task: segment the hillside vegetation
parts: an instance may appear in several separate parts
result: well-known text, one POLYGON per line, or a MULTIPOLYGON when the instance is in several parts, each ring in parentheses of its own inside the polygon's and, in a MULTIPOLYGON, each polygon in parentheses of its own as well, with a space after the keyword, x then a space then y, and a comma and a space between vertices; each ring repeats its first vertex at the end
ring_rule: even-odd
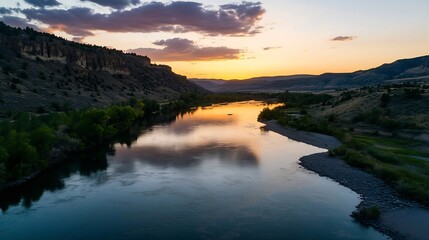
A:
POLYGON ((107 106, 113 103, 122 102, 133 97, 140 99, 149 99, 161 102, 177 98, 181 93, 200 92, 205 92, 203 89, 188 81, 186 77, 175 74, 168 66, 152 64, 148 57, 126 54, 121 51, 68 41, 50 34, 37 32, 31 29, 11 28, 0 21, 0 111, 1 117, 10 112, 21 111, 43 112, 52 110, 82 108, 94 106, 107 106))
POLYGON ((6 121, 0 122, 0 190, 3 184, 27 177, 47 167, 56 161, 63 160, 67 154, 74 153, 91 148, 96 148, 113 143, 119 138, 121 134, 129 133, 132 127, 143 119, 144 113, 144 104, 141 102, 132 102, 122 105, 112 106, 108 108, 100 109, 95 108, 86 110, 72 111, 65 113, 51 113, 39 116, 35 116, 29 113, 21 113, 15 116, 13 121, 6 121))
POLYGON ((392 186, 403 196, 429 206, 429 112, 429 100, 428 85, 408 83, 378 87, 368 87, 347 91, 337 92, 327 95, 288 92, 281 94, 279 98, 286 105, 272 110, 264 109, 259 116, 260 120, 276 119, 280 124, 293 127, 302 130, 317 132, 336 136, 343 144, 340 148, 330 150, 331 155, 340 157, 350 165, 361 168, 377 176, 392 186))

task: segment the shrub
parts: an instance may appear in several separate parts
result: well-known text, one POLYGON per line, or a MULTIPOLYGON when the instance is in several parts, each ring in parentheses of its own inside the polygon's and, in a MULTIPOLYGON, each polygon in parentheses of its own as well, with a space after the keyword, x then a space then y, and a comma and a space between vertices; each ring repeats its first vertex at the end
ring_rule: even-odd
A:
POLYGON ((53 101, 55 102, 52 102, 51 106, 54 110, 55 111, 61 111, 61 106, 57 103, 59 102, 53 101))
POLYGON ((9 155, 8 154, 6 150, 3 146, 0 146, 0 186, 1 186, 5 183, 6 179, 6 165, 5 165, 9 155))
POLYGON ((3 74, 8 75, 13 72, 14 72, 14 69, 12 68, 8 65, 4 65, 2 68, 2 70, 3 74))
POLYGON ((328 153, 329 153, 330 156, 343 156, 345 155, 347 150, 345 146, 344 147, 343 145, 339 147, 334 149, 330 149, 328 153))
POLYGON ((14 84, 20 84, 21 82, 18 78, 14 78, 10 81, 14 84))
POLYGON ((384 93, 381 97, 381 107, 386 108, 388 104, 390 99, 390 95, 388 93, 384 93))
POLYGON ((29 78, 28 77, 28 74, 25 72, 19 72, 17 76, 20 78, 25 79, 29 78))
POLYGON ((6 167, 9 171, 6 175, 17 177, 19 178, 30 174, 38 168, 39 162, 37 161, 38 157, 36 148, 30 144, 30 141, 27 134, 22 132, 16 132, 16 130, 11 130, 6 138, 5 144, 9 155, 8 159, 6 163, 6 167))
POLYGON ((334 122, 336 119, 337 118, 335 114, 330 114, 328 117, 328 121, 330 122, 334 122))
POLYGON ((46 80, 46 77, 44 73, 43 72, 39 72, 39 76, 38 77, 43 80, 46 80))
POLYGON ((315 104, 325 104, 333 98, 331 95, 325 94, 300 93, 293 93, 286 91, 286 92, 282 94, 278 97, 279 101, 283 102, 284 103, 289 107, 302 107, 315 104))
POLYGON ((419 88, 406 88, 402 91, 404 91, 404 95, 408 98, 413 99, 420 99, 422 97, 421 92, 419 88))
POLYGON ((39 106, 37 109, 37 113, 41 114, 46 113, 46 111, 43 106, 39 106))
POLYGON ((88 146, 99 145, 103 140, 105 136, 106 132, 106 125, 108 118, 107 113, 101 110, 97 109, 92 109, 81 112, 80 118, 74 128, 74 132, 76 132, 77 137, 82 140, 82 142, 88 146))
POLYGON ((55 138, 54 130, 46 125, 43 125, 38 128, 32 131, 30 135, 30 141, 33 146, 37 149, 39 156, 43 159, 48 159, 52 144, 55 138))
POLYGON ((371 207, 366 207, 359 209, 359 210, 352 213, 352 216, 356 218, 356 219, 360 221, 371 220, 376 220, 380 218, 381 212, 380 208, 377 206, 373 206, 371 207))
POLYGON ((366 156, 357 151, 353 150, 350 150, 346 151, 344 158, 345 161, 352 166, 364 169, 371 170, 373 167, 373 162, 366 156))
POLYGON ((275 115, 274 111, 271 110, 267 107, 263 109, 260 113, 258 117, 258 121, 265 121, 274 119, 275 115))
POLYGON ((397 191, 403 196, 410 199, 425 203, 427 205, 429 205, 429 193, 427 184, 426 187, 421 184, 417 183, 405 182, 407 181, 400 180, 399 182, 398 180, 394 186, 397 191))
POLYGON ((372 124, 378 124, 382 115, 381 111, 377 108, 373 108, 371 111, 360 113, 354 117, 353 117, 352 121, 356 123, 357 122, 364 122, 372 124))

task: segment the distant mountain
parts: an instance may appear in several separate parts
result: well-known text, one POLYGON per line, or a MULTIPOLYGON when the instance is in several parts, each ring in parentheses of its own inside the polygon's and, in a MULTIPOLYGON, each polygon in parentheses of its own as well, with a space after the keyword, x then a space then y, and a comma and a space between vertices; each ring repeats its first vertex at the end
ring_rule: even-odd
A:
POLYGON ((203 88, 213 92, 216 92, 220 86, 227 82, 226 80, 216 79, 190 79, 190 81, 198 85, 203 88))
POLYGON ((121 51, 68 41, 50 34, 37 32, 31 29, 11 28, 0 21, 0 113, 8 110, 15 111, 34 111, 40 109, 50 110, 54 106, 67 106, 73 108, 82 108, 92 106, 103 106, 133 98, 147 98, 159 101, 164 101, 177 97, 180 93, 197 92, 205 92, 206 90, 188 81, 185 76, 181 76, 174 73, 169 66, 152 64, 148 57, 126 54, 121 51))
POLYGON ((189 79, 193 82, 211 91, 220 92, 241 92, 245 91, 260 92, 277 92, 286 90, 295 91, 321 91, 352 88, 382 84, 407 82, 411 81, 424 82, 429 82, 429 56, 425 56, 416 58, 399 60, 393 63, 387 64, 368 70, 349 73, 327 73, 319 75, 301 75, 253 78, 245 80, 215 80, 189 79))

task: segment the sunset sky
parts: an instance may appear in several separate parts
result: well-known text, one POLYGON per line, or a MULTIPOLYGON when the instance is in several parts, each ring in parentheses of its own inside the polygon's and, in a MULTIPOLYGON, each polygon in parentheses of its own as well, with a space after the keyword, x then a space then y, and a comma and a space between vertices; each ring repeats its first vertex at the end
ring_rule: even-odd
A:
POLYGON ((0 20, 10 25, 23 27, 28 25, 37 29, 53 33, 71 40, 110 47, 149 56, 154 63, 171 65, 175 72, 193 78, 211 78, 240 79, 259 76, 287 75, 304 73, 315 74, 326 72, 347 72, 375 67, 384 63, 403 58, 410 58, 429 54, 429 1, 425 0, 284 0, 266 0, 258 2, 238 2, 227 0, 205 1, 164 1, 148 2, 144 0, 7 0, 0 3, 0 20))

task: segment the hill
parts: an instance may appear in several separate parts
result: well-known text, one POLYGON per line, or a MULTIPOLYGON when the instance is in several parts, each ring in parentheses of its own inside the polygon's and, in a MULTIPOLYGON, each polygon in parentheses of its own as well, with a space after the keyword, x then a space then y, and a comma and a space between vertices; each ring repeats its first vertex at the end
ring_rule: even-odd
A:
POLYGON ((342 143, 341 147, 330 150, 330 155, 340 157, 351 166, 361 168, 377 176, 395 189, 402 196, 429 206, 429 116, 427 110, 429 106, 429 84, 418 84, 402 83, 333 92, 329 94, 297 93, 287 92, 279 94, 279 100, 285 105, 272 110, 264 109, 258 117, 262 121, 274 119, 282 125, 302 130, 321 133, 335 136, 342 143))
MULTIPOLYGON (((195 80, 190 79, 195 83, 211 91, 222 92, 279 92, 287 90, 294 91, 329 91, 339 89, 357 88, 367 86, 373 86, 381 84, 390 84, 408 82, 429 82, 429 56, 424 56, 415 58, 399 60, 389 64, 385 64, 376 68, 363 71, 358 71, 351 73, 327 73, 319 75, 299 75, 287 76, 267 77, 253 78, 245 80, 236 80, 224 81, 216 80, 215 87, 210 86, 202 79, 195 80)), ((214 80, 208 80, 209 82, 214 80)))
POLYGON ((71 108, 82 108, 92 106, 105 106, 115 102, 120 102, 131 98, 150 99, 158 101, 165 101, 177 97, 182 93, 197 92, 204 92, 205 90, 188 81, 186 77, 175 74, 169 66, 152 64, 148 57, 123 53, 122 51, 68 41, 50 34, 38 32, 31 29, 11 28, 0 21, 0 112, 13 111, 42 111, 66 107, 71 108))
POLYGON ((214 92, 217 92, 220 87, 225 83, 227 82, 226 80, 218 79, 190 79, 191 81, 192 82, 207 90, 214 92))

